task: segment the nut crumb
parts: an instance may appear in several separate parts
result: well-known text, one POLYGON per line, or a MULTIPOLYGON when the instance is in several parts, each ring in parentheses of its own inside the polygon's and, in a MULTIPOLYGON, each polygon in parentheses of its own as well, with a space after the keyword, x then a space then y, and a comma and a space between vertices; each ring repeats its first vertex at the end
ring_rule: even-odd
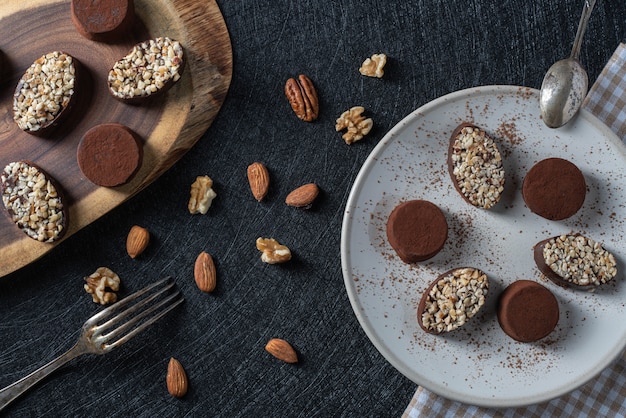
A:
POLYGON ((291 258, 291 253, 289 248, 281 244, 273 238, 261 238, 261 237, 256 240, 256 246, 258 250, 262 252, 261 256, 261 260, 266 263, 271 264, 283 263, 289 261, 291 258))
POLYGON ((119 291, 120 281, 119 276, 108 268, 104 267, 99 267, 94 273, 85 278, 86 283, 83 288, 91 295, 94 302, 103 305, 113 303, 117 301, 117 296, 115 292, 119 291))
POLYGON ((386 63, 387 57, 385 54, 374 54, 369 58, 365 59, 360 68, 359 67, 359 71, 362 75, 372 77, 382 78, 384 74, 384 67, 386 63))
POLYGON ((217 195, 212 188, 213 182, 211 178, 207 176, 198 176, 191 186, 189 203, 188 204, 188 209, 191 214, 206 214, 211 205, 213 200, 217 195))
POLYGON ((362 114, 365 109, 361 106, 356 106, 342 113, 340 117, 336 121, 336 131, 346 130, 342 137, 347 144, 351 144, 362 139, 366 135, 369 133, 373 126, 373 120, 370 118, 365 118, 362 114))

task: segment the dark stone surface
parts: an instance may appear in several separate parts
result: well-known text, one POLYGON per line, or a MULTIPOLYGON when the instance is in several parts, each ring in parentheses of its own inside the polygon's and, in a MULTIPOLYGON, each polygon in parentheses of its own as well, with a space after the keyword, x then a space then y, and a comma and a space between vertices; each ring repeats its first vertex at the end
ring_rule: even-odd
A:
MULTIPOLYGON (((553 62, 569 55, 582 7, 582 1, 532 2, 518 0, 314 1, 261 0, 245 1, 219 0, 231 37, 234 55, 234 75, 228 96, 218 117, 199 143, 165 174, 143 192, 78 233, 37 262, 0 280, 0 386, 8 385, 71 346, 83 321, 99 309, 82 288, 84 277, 103 265, 115 270, 124 281, 121 297, 165 275, 174 276, 187 301, 182 307, 136 339, 105 357, 85 356, 73 361, 5 409, 9 416, 221 416, 225 417, 276 416, 401 416, 417 386, 388 364, 363 333, 348 300, 341 272, 340 239, 343 210, 355 176, 377 142, 408 113, 436 98, 459 89, 492 84, 510 84, 539 88, 544 73, 553 62), (306 73, 316 84, 322 105, 319 120, 310 124, 296 119, 282 91, 287 78, 306 73), (348 147, 334 129, 335 118, 353 105, 363 105, 376 123, 372 133, 361 141, 348 147), (208 214, 191 216, 187 211, 188 190, 196 175, 212 176, 218 196, 208 214), (201 294, 193 282, 193 263, 200 250, 212 254, 218 270, 218 287, 214 294, 201 294), (254 242, 258 236, 271 236, 291 247, 295 257, 288 265, 261 264, 254 242), (260 160, 268 166, 273 185, 264 203, 256 203, 247 186, 246 166, 260 160), (189 393, 181 400, 170 397, 165 388, 166 366, 172 355, 183 363, 191 381, 189 393), (285 206, 285 194, 305 182, 317 182, 323 193, 310 212, 285 206), (134 223, 150 229, 153 239, 147 251, 134 261, 125 254, 125 236, 134 223), (302 357, 299 366, 282 364, 262 349, 271 337, 281 337, 292 343, 302 357), (357 70, 364 58, 383 51, 389 57, 383 80, 362 77, 357 70)), ((620 41, 626 40, 626 4, 621 0, 598 1, 584 41, 581 59, 593 82, 620 41)))

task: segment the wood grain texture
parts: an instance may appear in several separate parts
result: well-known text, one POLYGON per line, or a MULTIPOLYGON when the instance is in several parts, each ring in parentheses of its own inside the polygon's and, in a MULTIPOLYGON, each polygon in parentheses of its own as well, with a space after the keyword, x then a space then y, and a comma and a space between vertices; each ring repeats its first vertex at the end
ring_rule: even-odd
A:
POLYGON ((40 257, 144 188, 170 167, 201 138, 215 118, 225 98, 232 76, 232 50, 228 31, 218 6, 214 0, 135 0, 137 21, 131 34, 114 44, 93 42, 79 35, 71 22, 69 1, 27 0, 0 5, 0 48, 4 65, 0 96, 0 169, 11 161, 30 160, 43 168, 61 184, 70 207, 70 224, 64 239, 54 244, 39 243, 29 238, 12 223, 7 216, 0 216, 0 278, 40 257), (38 138, 21 131, 12 119, 12 96, 17 82, 26 69, 35 59, 52 50, 62 50, 72 55, 87 67, 91 91, 84 106, 74 110, 67 121, 49 137, 38 138), (107 71, 138 42, 158 36, 168 36, 181 42, 187 55, 187 67, 180 81, 162 98, 148 105, 134 106, 121 103, 108 94, 106 84, 107 71), (144 158, 140 170, 130 183, 116 188, 105 188, 94 185, 82 176, 76 161, 76 149, 81 137, 91 126, 107 122, 117 122, 127 125, 144 139, 144 158))

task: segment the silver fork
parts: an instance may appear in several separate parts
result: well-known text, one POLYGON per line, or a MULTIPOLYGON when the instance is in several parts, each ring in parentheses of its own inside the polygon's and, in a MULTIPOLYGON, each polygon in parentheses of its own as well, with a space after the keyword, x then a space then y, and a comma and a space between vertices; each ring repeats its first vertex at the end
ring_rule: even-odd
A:
POLYGON ((14 383, 0 390, 0 411, 10 403, 48 375, 71 360, 83 354, 91 353, 96 354, 104 354, 123 344, 155 322, 185 300, 179 290, 175 289, 175 284, 171 278, 167 277, 132 294, 91 317, 82 325, 80 337, 74 346, 62 355, 14 383), (102 333, 111 328, 116 327, 106 333, 102 333))

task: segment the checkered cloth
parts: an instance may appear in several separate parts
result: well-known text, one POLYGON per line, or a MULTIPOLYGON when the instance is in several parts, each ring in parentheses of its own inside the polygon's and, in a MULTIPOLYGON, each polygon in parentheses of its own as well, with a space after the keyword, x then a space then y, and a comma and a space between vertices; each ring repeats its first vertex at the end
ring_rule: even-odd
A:
MULTIPOLYGON (((521 408, 492 409, 468 405, 440 397, 419 385, 402 418, 447 417, 522 417, 527 418, 571 416, 614 417, 626 417, 626 352, 614 364, 606 369, 597 377, 573 392, 548 402, 521 408)), ((583 103, 583 107, 595 115, 615 132, 622 140, 626 141, 626 45, 620 44, 589 92, 583 103)))

